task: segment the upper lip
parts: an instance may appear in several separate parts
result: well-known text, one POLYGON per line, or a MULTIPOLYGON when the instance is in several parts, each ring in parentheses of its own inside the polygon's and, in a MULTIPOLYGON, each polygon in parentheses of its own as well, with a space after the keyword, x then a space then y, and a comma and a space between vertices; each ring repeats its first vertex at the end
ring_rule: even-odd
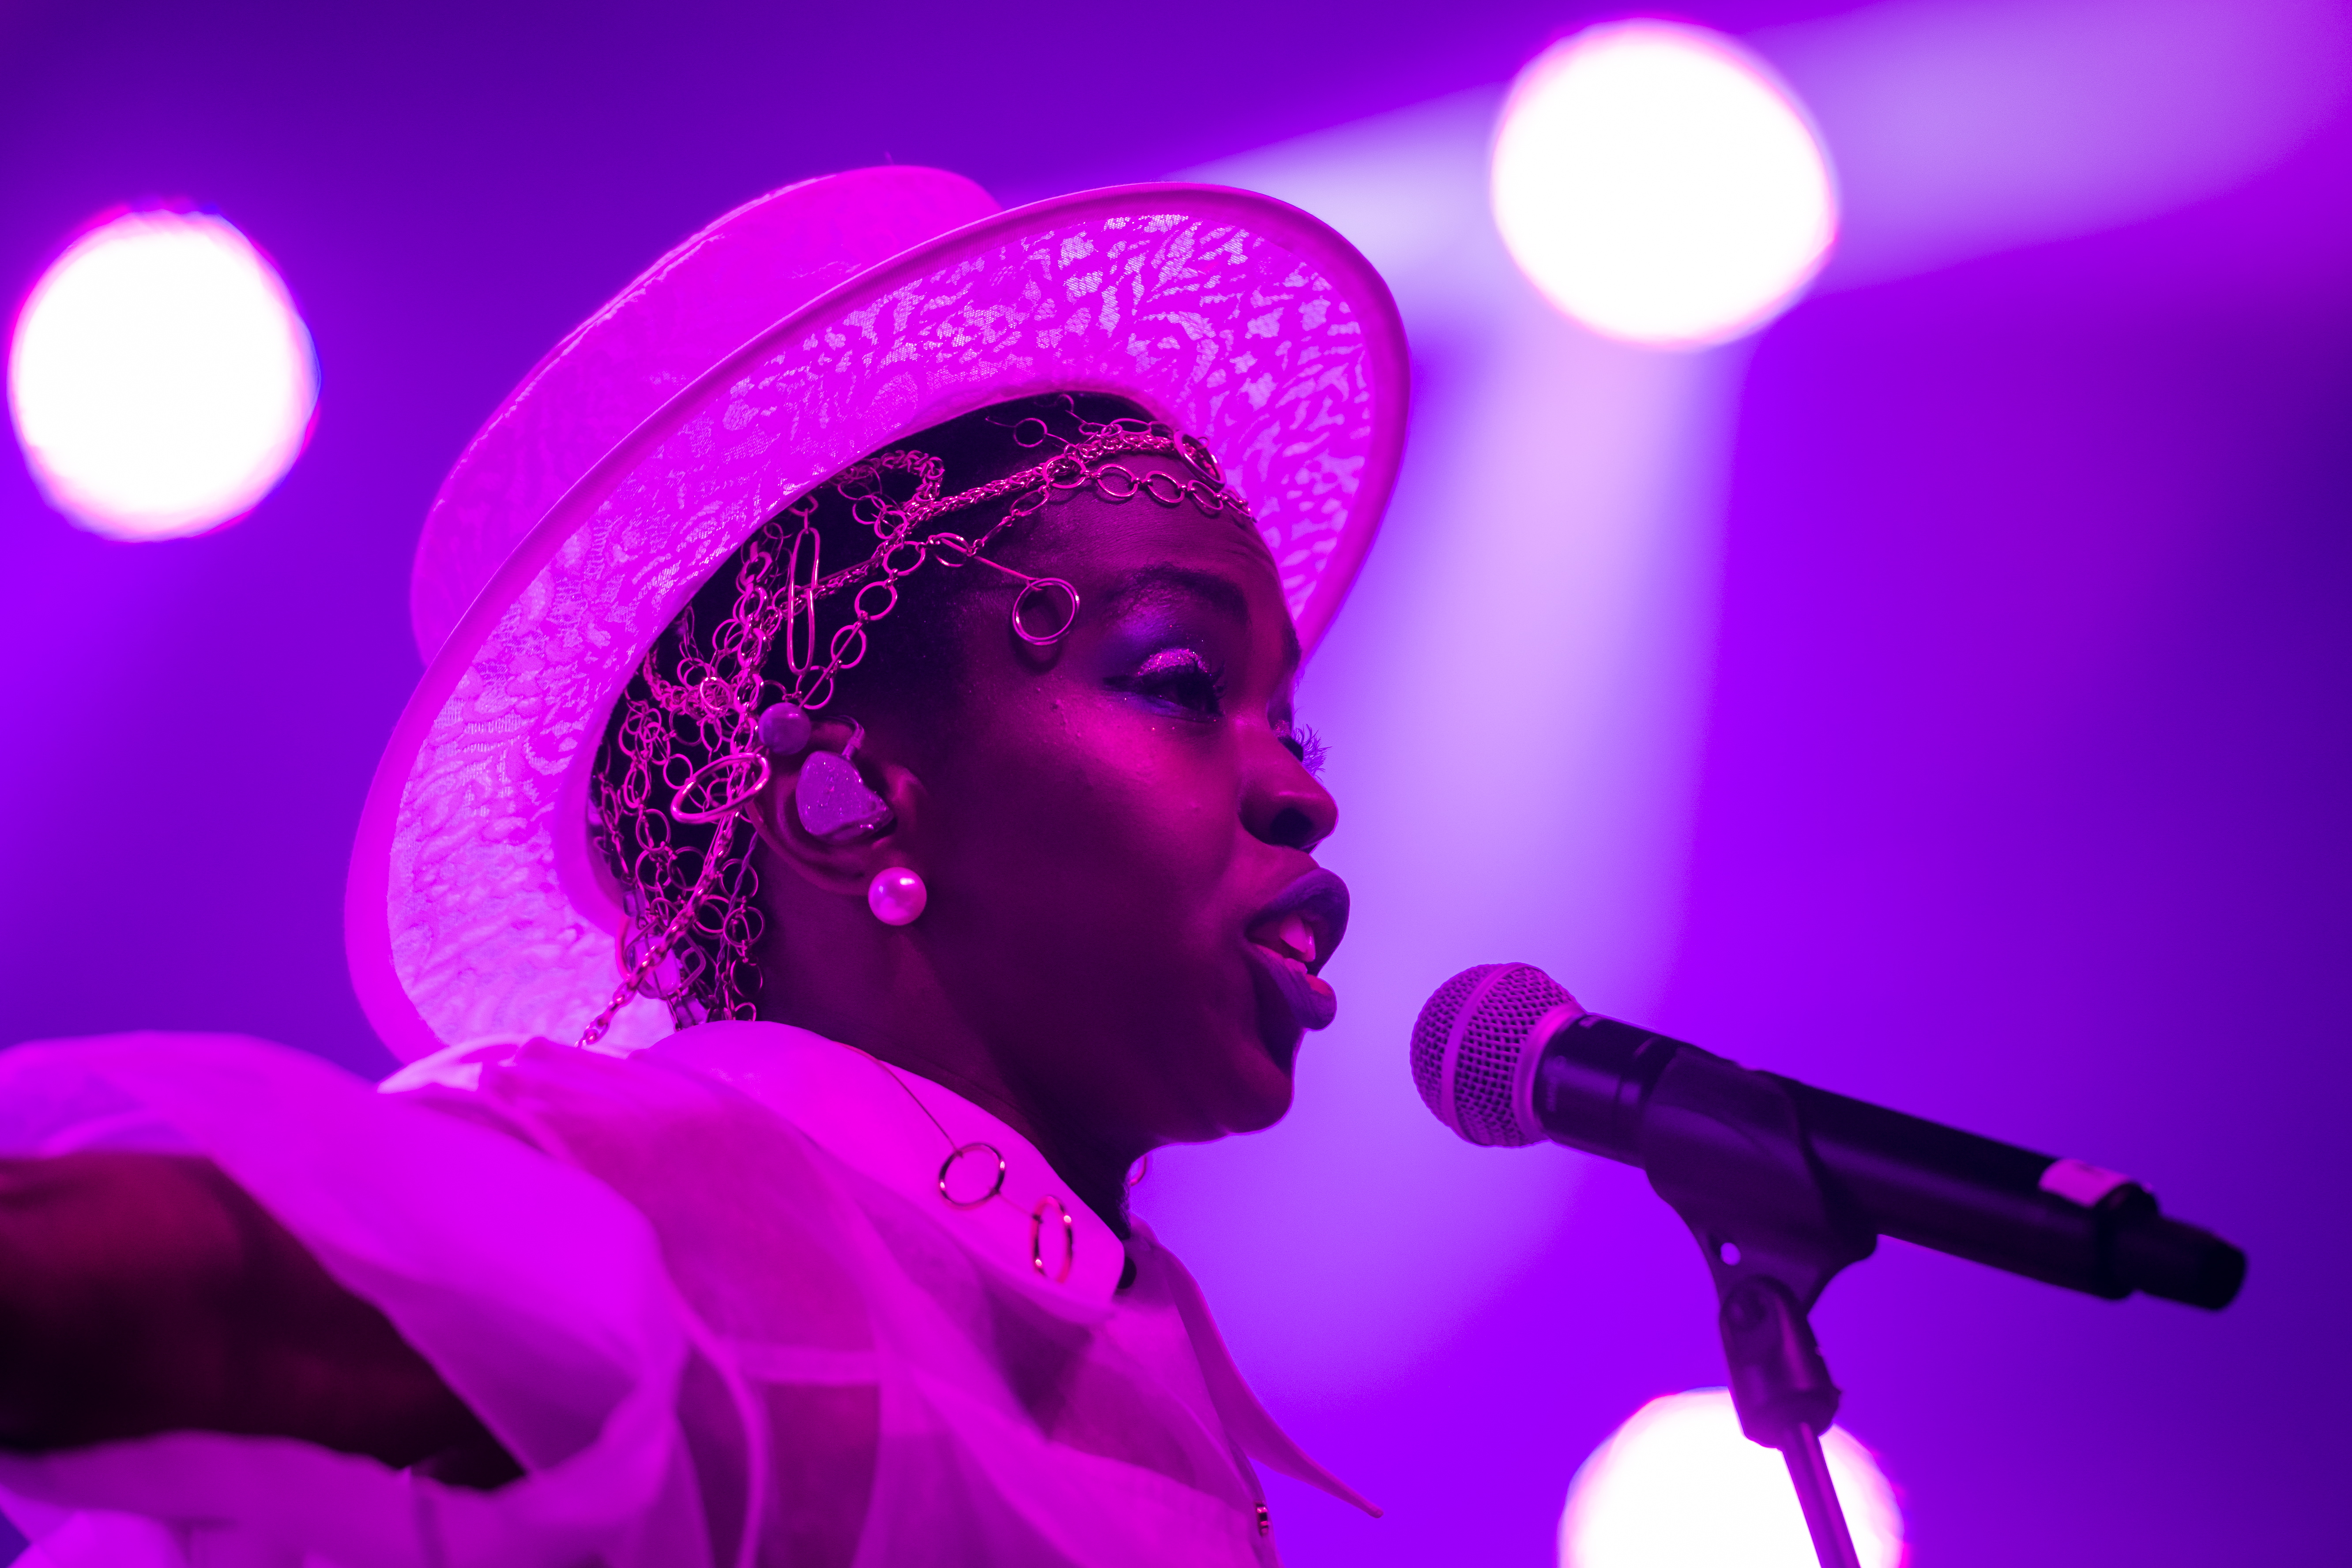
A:
POLYGON ((1314 938, 1315 955, 1304 964, 1310 974, 1318 973, 1344 937, 1349 915, 1349 895, 1345 883, 1335 872, 1318 868, 1297 878, 1250 917, 1244 930, 1246 938, 1258 945, 1271 947, 1273 942, 1259 940, 1287 916, 1296 914, 1306 922, 1314 938))

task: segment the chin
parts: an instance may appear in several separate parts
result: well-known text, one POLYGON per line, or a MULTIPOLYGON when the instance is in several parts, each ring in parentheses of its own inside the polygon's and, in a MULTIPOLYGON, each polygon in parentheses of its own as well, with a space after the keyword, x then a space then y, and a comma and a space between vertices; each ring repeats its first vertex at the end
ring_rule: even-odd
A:
POLYGON ((1256 1043, 1263 1058, 1273 1065, 1286 1088, 1295 1082, 1296 1064, 1307 1033, 1284 1009, 1280 1018, 1261 1017, 1256 1034, 1256 1043))
POLYGON ((1195 991, 1181 1013, 1161 1013, 1160 1029, 1138 1028, 1164 1040, 1185 1059, 1176 1095, 1194 1108, 1196 1130, 1180 1141, 1202 1140, 1262 1130, 1280 1121, 1291 1107, 1295 1093, 1294 1068, 1305 1033, 1286 1001, 1260 976, 1257 984, 1239 986, 1220 995, 1195 991))
POLYGON ((1226 1131, 1237 1133, 1258 1131, 1279 1121, 1290 1108, 1294 1096, 1294 1085, 1288 1070, 1270 1071, 1262 1058, 1246 1075, 1248 1080, 1237 1085, 1230 1112, 1223 1119, 1226 1131))
POLYGON ((1233 1131, 1255 1131, 1275 1123, 1289 1110, 1295 1094, 1295 1067, 1306 1033, 1283 998, 1269 987, 1260 986, 1250 1028, 1234 1040, 1227 1059, 1236 1063, 1236 1116, 1227 1123, 1233 1131))

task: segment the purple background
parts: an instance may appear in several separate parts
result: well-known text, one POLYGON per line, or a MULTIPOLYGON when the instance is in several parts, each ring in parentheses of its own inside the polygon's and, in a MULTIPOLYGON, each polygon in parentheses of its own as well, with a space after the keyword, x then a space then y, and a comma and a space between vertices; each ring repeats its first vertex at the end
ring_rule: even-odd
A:
MULTIPOLYGON (((2327 1218, 2343 1164, 2331 1123, 2346 1097, 2347 678, 2352 668, 2352 127, 2342 116, 2282 164, 2224 196, 2132 227, 1810 300, 1768 331, 1747 366, 1730 480, 1720 632, 1684 934, 1658 1026, 1849 1093, 2147 1174, 2174 1213, 2221 1228, 2253 1254, 2246 1296, 2225 1314, 2075 1298, 1892 1244, 1832 1286, 1815 1317, 1858 1431, 1902 1487, 1920 1565, 2332 1561, 2343 1545, 2344 1252, 2327 1218)), ((437 479, 483 414, 546 346, 653 255, 720 209, 789 178, 889 157, 955 167, 1010 199, 1160 173, 1508 75, 1579 11, 1530 5, 1292 11, 1221 0, 1184 8, 583 7, 175 5, 0 0, 0 283, 16 299, 72 228, 106 205, 154 194, 217 205, 278 259, 318 339, 325 383, 314 447, 255 517, 213 538, 161 546, 109 545, 58 520, 16 463, 0 464, 0 668, 8 671, 0 799, 0 1040, 152 1026, 244 1030, 383 1070, 345 980, 339 939, 344 858, 376 752, 420 670, 405 628, 406 558, 437 479)), ((1393 1509, 1375 1525, 1285 1487, 1276 1500, 1294 1563, 1541 1562, 1575 1464, 1644 1397, 1721 1379, 1706 1289, 1688 1238, 1631 1171, 1593 1165, 1549 1257, 1398 1382, 1283 1417, 1309 1448, 1393 1509)), ((1840 10, 1760 4, 1688 8, 1733 30, 1840 10)), ((1339 1335, 1370 1303, 1298 1300, 1339 1335)), ((1437 750, 1475 749, 1421 714, 1437 750)))

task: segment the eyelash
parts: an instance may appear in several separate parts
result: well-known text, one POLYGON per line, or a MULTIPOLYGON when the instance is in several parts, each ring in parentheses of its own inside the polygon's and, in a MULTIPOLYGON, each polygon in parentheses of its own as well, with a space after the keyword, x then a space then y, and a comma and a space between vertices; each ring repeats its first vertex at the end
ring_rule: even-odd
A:
MULTIPOLYGON (((1223 676, 1195 650, 1179 647, 1162 649, 1150 657, 1135 676, 1114 682, 1120 688, 1181 706, 1203 720, 1222 717, 1222 700, 1225 687, 1223 676)), ((1276 737, 1311 775, 1320 774, 1327 759, 1328 748, 1311 726, 1286 722, 1276 737)))
POLYGON ((1135 676, 1114 683, 1127 689, 1189 710, 1194 716, 1205 720, 1222 717, 1224 678, 1197 650, 1168 647, 1153 654, 1135 676))
POLYGON ((1311 725, 1293 723, 1285 728, 1278 737, 1310 775, 1319 776, 1328 762, 1328 747, 1311 725))

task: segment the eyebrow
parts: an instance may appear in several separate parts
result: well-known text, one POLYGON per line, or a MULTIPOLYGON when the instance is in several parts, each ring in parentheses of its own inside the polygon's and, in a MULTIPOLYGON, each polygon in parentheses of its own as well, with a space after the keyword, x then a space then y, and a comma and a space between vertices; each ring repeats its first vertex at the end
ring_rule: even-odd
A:
MULTIPOLYGON (((1220 613, 1244 624, 1249 620, 1248 600, 1240 587, 1229 578, 1214 573, 1172 564, 1143 566, 1125 575, 1110 593, 1108 608, 1115 613, 1142 600, 1172 593, 1195 597, 1220 613)), ((1301 661, 1302 653, 1295 627, 1286 614, 1282 626, 1288 664, 1294 668, 1301 661)))
POLYGON ((1245 621, 1249 617, 1246 598, 1240 587, 1223 575, 1175 564, 1156 564, 1139 568, 1123 576, 1111 593, 1109 608, 1123 609, 1137 602, 1172 593, 1193 596, 1232 618, 1245 621))

